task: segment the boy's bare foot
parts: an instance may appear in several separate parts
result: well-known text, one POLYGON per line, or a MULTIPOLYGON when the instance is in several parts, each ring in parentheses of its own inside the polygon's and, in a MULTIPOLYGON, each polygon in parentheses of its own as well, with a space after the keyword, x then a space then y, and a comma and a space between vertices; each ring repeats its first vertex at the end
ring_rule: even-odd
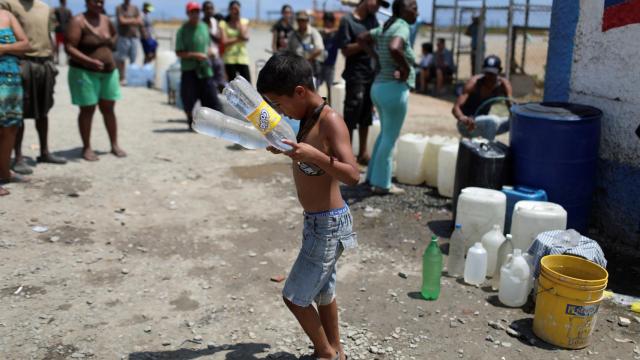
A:
POLYGON ((0 186, 0 197, 9 195, 10 193, 9 191, 0 186))
POLYGON ((122 150, 119 146, 113 146, 111 152, 111 153, 117 157, 122 158, 127 156, 126 152, 122 150))
POLYGON ((82 155, 85 160, 88 161, 92 162, 100 160, 99 159, 99 158, 94 151, 90 148, 82 150, 84 151, 82 155))

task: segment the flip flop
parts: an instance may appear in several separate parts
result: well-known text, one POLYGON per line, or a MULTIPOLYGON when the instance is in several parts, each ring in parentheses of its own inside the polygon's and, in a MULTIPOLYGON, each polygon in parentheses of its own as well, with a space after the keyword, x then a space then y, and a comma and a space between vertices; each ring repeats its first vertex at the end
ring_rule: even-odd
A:
POLYGON ((37 162, 41 163, 62 164, 66 164, 67 162, 66 158, 56 156, 51 154, 46 155, 48 156, 38 156, 37 158, 37 162))
POLYGON ((0 179, 0 185, 5 185, 13 183, 29 183, 30 179, 26 177, 20 175, 16 173, 15 173, 8 179, 0 179))
POLYGON ((28 166, 24 160, 21 160, 23 161, 13 163, 12 170, 16 173, 23 175, 29 175, 33 174, 33 170, 28 166))

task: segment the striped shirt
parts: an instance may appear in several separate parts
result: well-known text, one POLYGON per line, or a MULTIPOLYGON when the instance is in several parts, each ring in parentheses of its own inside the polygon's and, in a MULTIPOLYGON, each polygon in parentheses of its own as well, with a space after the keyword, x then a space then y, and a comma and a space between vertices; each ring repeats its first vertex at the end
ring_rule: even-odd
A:
POLYGON ((376 81, 380 82, 397 81, 394 76, 394 73, 399 67, 391 55, 389 46, 393 38, 400 37, 404 42, 404 55, 410 70, 409 76, 406 82, 411 89, 415 86, 415 78, 416 76, 414 67, 415 61, 415 55, 410 43, 410 26, 405 20, 398 18, 389 28, 388 30, 383 32, 383 25, 371 31, 372 36, 376 42, 376 49, 379 59, 380 71, 376 77, 376 81))

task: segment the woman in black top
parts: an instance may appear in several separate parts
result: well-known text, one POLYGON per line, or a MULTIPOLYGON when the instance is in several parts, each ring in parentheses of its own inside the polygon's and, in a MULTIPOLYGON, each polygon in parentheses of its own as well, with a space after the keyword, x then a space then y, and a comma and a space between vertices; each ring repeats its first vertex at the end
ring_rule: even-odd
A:
POLYGON ((287 40, 288 36, 294 29, 292 24, 293 12, 293 8, 289 5, 283 5, 281 12, 282 16, 273 26, 271 30, 273 35, 272 40, 272 49, 273 53, 287 49, 287 40))

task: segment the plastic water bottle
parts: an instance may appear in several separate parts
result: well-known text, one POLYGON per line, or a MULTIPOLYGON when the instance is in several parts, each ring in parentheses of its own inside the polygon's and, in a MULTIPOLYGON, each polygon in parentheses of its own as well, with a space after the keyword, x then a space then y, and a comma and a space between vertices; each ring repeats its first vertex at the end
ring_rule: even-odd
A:
POLYGON ((486 276, 487 266, 487 253, 480 242, 476 242, 473 247, 470 248, 467 255, 464 272, 464 280, 467 284, 479 286, 484 282, 486 276))
POLYGON ((282 116, 271 107, 261 96, 245 78, 238 76, 226 86, 223 92, 229 104, 253 124, 256 129, 263 135, 269 144, 282 151, 288 151, 292 149, 289 145, 283 143, 282 140, 287 139, 294 142, 296 141, 296 135, 292 128, 286 121, 282 121, 282 116))
POLYGON ((266 140, 262 135, 251 123, 231 117, 220 112, 206 107, 200 107, 194 111, 194 130, 201 134, 226 140, 240 145, 248 149, 265 149, 268 145, 266 140))
MULTIPOLYGON (((508 255, 512 253, 514 249, 514 247, 511 234, 507 234, 506 239, 501 245, 498 251, 496 266, 497 269, 501 269, 503 265, 507 262, 508 255)), ((499 290, 500 280, 500 271, 496 271, 492 280, 491 284, 494 291, 499 290)))
POLYGON ((455 229, 451 237, 449 245, 449 254, 447 263, 448 275, 452 277, 458 277, 462 275, 464 270, 465 260, 465 241, 461 225, 456 223, 455 229))
POLYGON ((509 307, 521 307, 526 303, 530 289, 529 283, 530 273, 530 268, 528 262, 522 255, 521 249, 514 249, 513 254, 508 256, 508 262, 501 267, 500 274, 501 272, 499 291, 498 295, 500 302, 509 307))
POLYGON ((423 255, 423 277, 421 293, 424 299, 429 300, 435 300, 439 297, 440 289, 440 281, 443 263, 443 258, 438 243, 438 239, 436 236, 432 236, 430 244, 426 249, 423 255))
POLYGON ((488 232, 482 237, 481 241, 483 246, 487 252, 487 276, 491 277, 495 276, 495 272, 501 270, 497 266, 497 259, 499 248, 506 239, 503 234, 499 224, 494 225, 492 230, 488 232))

